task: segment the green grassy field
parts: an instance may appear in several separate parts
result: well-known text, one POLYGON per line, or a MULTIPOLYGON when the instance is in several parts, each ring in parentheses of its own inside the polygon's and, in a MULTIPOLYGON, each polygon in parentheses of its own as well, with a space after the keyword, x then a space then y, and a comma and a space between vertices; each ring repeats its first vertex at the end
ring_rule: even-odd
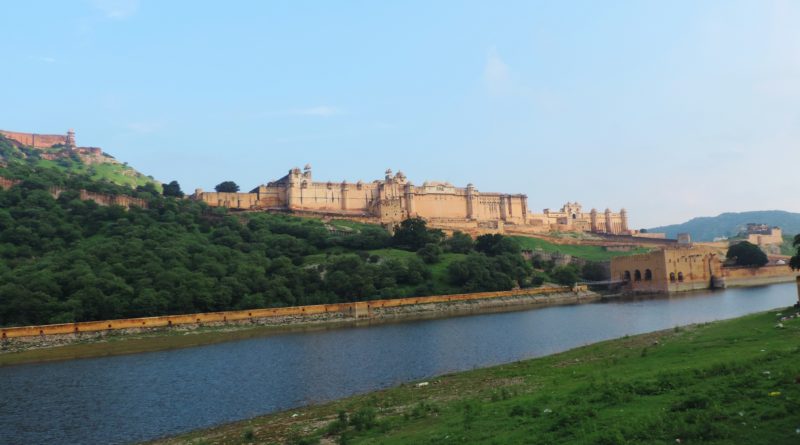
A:
POLYGON ((591 261, 610 261, 611 257, 624 256, 648 252, 648 248, 639 247, 633 248, 627 252, 621 252, 607 251, 601 246, 563 244, 556 244, 539 238, 535 238, 519 236, 514 236, 513 238, 519 242, 523 249, 528 249, 533 250, 540 249, 546 252, 558 252, 591 261))
POLYGON ((98 181, 106 181, 120 185, 125 185, 135 189, 138 186, 143 186, 148 183, 153 183, 157 190, 161 191, 161 184, 148 177, 143 175, 127 165, 114 163, 95 164, 91 166, 78 162, 67 159, 56 161, 41 159, 35 164, 40 167, 53 168, 66 172, 77 173, 77 174, 86 173, 90 174, 91 179, 98 181))
POLYGON ((770 444, 800 444, 800 317, 777 326, 777 314, 769 312, 726 321, 607 341, 542 358, 430 379, 427 385, 410 384, 317 406, 298 409, 162 440, 158 444, 211 444, 270 443, 425 444, 460 443, 504 444, 770 444))

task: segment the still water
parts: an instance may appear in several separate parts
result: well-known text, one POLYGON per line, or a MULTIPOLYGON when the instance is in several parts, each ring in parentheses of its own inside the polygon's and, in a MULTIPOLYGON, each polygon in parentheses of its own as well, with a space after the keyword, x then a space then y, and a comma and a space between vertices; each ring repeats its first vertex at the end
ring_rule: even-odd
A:
POLYGON ((118 444, 142 441, 386 387, 444 373, 494 365, 554 353, 593 342, 692 323, 723 319, 790 305, 797 300, 795 283, 658 298, 620 301, 387 324, 275 335, 186 349, 121 356, 0 368, 0 444, 118 444))

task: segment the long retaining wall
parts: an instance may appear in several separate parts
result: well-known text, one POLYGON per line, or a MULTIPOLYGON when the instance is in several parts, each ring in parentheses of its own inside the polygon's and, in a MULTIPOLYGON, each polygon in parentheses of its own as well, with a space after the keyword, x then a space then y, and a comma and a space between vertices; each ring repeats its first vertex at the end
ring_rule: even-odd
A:
POLYGON ((406 306, 463 302, 478 300, 489 300, 512 297, 535 296, 570 293, 575 295, 587 292, 586 286, 537 288, 507 291, 444 295, 408 298, 375 300, 358 302, 231 311, 136 318, 31 326, 0 328, 0 336, 4 339, 39 336, 62 335, 120 330, 158 328, 186 325, 219 324, 285 317, 298 317, 302 320, 322 316, 329 316, 333 318, 369 318, 395 308, 406 306))

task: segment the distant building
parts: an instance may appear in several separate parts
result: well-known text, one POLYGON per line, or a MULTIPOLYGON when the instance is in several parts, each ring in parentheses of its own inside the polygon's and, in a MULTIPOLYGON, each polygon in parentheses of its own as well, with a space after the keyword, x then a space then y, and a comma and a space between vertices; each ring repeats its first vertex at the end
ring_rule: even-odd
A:
POLYGON ((766 284, 780 282, 793 281, 800 273, 792 270, 785 263, 761 267, 723 267, 724 253, 715 247, 694 245, 660 249, 643 254, 611 258, 611 279, 621 281, 625 290, 633 292, 650 293, 667 293, 743 285, 766 284))
POLYGON ((621 235, 629 235, 627 212, 623 209, 617 213, 610 210, 583 212, 580 204, 569 202, 556 212, 546 209, 540 215, 529 211, 526 195, 480 192, 472 183, 461 189, 447 182, 429 181, 417 186, 411 183, 402 172, 386 170, 384 179, 370 182, 318 182, 313 180, 311 166, 307 164, 304 169, 293 168, 282 178, 257 187, 247 193, 228 193, 208 192, 198 189, 191 197, 211 205, 243 210, 277 210, 310 215, 364 219, 364 221, 393 224, 410 217, 423 217, 433 227, 469 232, 486 231, 501 232, 538 233, 554 231, 581 231, 621 235))

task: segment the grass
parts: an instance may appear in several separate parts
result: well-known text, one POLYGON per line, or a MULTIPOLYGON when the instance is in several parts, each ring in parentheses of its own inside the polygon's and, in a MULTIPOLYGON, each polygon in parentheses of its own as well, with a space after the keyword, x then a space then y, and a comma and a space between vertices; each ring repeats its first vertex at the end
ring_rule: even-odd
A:
POLYGON ((608 251, 602 246, 585 245, 557 244, 538 238, 534 238, 521 236, 512 237, 519 242, 523 249, 535 250, 539 249, 545 252, 557 252, 590 261, 610 261, 613 257, 633 255, 648 252, 649 249, 641 247, 632 247, 630 251, 624 252, 612 251, 608 251))
POLYGON ((438 444, 446 443, 521 444, 669 444, 682 443, 733 444, 800 444, 800 318, 783 322, 783 327, 776 327, 776 314, 769 312, 731 320, 606 341, 546 357, 430 379, 427 385, 408 384, 387 390, 356 396, 322 405, 297 409, 156 441, 160 444, 205 443, 225 444, 258 443, 438 444))
POLYGON ((90 166, 79 162, 68 159, 63 159, 59 161, 55 161, 43 159, 39 159, 36 163, 37 167, 51 168, 66 172, 81 174, 90 174, 91 179, 98 181, 106 181, 120 185, 124 185, 134 188, 150 183, 154 184, 157 190, 161 191, 161 185, 152 179, 145 176, 127 165, 115 163, 109 163, 95 164, 90 166))

